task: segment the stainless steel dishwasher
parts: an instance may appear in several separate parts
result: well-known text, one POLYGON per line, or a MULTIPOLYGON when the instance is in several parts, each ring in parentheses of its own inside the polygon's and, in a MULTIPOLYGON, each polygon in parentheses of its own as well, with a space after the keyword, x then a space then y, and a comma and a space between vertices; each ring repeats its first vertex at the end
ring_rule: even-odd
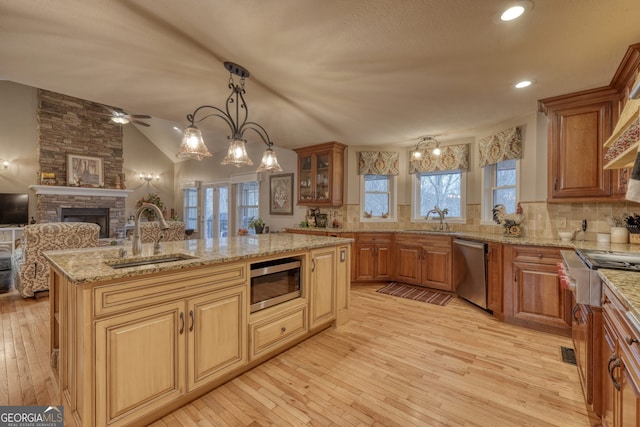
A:
POLYGON ((488 245, 486 243, 457 239, 453 239, 453 245, 454 255, 453 259, 454 277, 454 282, 457 295, 487 311, 487 277, 486 258, 488 245))

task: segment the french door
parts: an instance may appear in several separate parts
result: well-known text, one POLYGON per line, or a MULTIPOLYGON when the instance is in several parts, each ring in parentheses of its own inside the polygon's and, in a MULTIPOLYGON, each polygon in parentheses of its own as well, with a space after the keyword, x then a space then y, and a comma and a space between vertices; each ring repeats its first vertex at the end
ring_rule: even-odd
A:
POLYGON ((212 184, 203 186, 203 199, 204 213, 203 218, 204 224, 204 238, 216 238, 227 237, 229 234, 229 205, 230 185, 228 184, 212 184))

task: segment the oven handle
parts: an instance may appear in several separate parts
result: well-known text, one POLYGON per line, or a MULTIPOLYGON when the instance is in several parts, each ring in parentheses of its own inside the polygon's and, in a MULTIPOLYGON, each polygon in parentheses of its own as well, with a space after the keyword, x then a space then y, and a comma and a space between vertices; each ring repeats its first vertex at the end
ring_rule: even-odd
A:
POLYGON ((302 265, 300 261, 294 261, 287 263, 264 267, 263 268, 251 269, 250 277, 252 278, 266 275, 281 272, 298 268, 302 265))

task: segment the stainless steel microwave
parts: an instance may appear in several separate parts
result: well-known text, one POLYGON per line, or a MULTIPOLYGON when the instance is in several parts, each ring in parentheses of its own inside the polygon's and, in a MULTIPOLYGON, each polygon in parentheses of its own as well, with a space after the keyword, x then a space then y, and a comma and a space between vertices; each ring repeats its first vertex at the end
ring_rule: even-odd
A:
POLYGON ((251 265, 250 312, 252 313, 301 296, 301 260, 294 258, 285 258, 281 259, 268 261, 257 263, 251 265))

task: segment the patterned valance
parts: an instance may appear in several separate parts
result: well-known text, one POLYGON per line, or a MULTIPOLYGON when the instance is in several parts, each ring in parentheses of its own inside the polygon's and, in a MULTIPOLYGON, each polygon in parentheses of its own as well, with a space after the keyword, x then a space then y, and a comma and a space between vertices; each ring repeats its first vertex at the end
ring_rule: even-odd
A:
POLYGON ((433 155, 429 149, 425 150, 421 160, 409 160, 409 174, 428 172, 432 172, 452 170, 469 170, 469 145, 465 144, 439 147, 442 153, 438 156, 433 155))
POLYGON ((484 138, 479 141, 479 166, 484 167, 502 161, 513 159, 518 159, 522 158, 522 142, 521 127, 520 126, 504 130, 488 137, 484 138))
POLYGON ((358 174, 363 175, 367 174, 388 175, 399 175, 399 156, 398 152, 363 151, 358 153, 359 155, 359 165, 358 174))

